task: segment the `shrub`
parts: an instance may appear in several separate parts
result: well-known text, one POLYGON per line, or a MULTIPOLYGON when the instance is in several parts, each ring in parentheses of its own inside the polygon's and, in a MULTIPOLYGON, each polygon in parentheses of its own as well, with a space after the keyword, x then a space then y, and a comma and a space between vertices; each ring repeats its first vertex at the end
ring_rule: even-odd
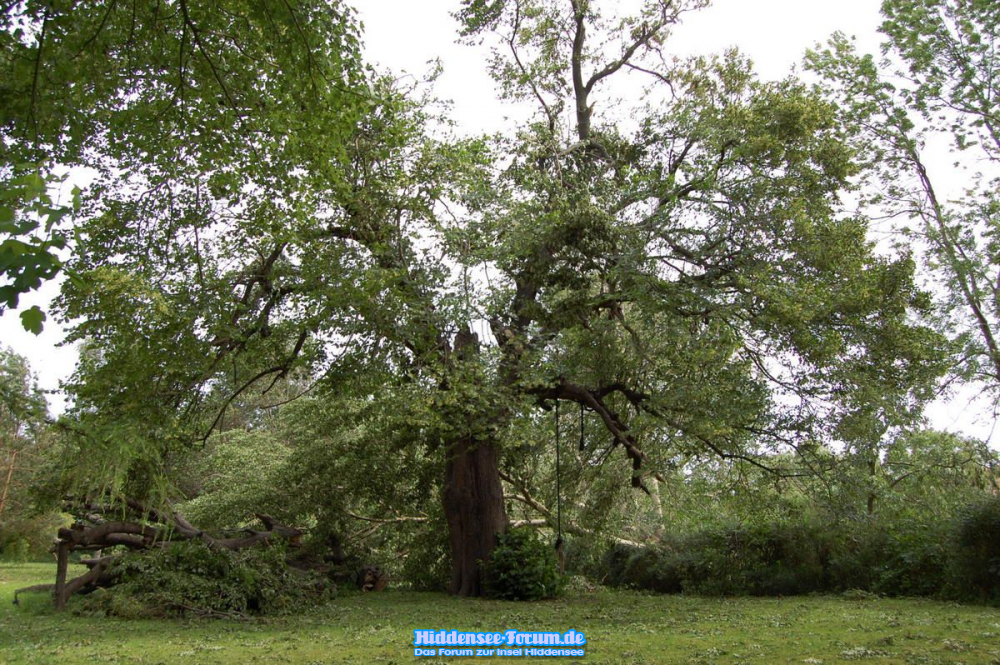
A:
POLYGON ((890 537, 883 525, 866 518, 864 519, 848 520, 840 524, 831 526, 829 535, 832 543, 829 563, 827 569, 827 590, 834 591, 860 590, 869 592, 875 589, 883 575, 892 549, 890 537))
POLYGON ((952 548, 952 560, 949 590, 954 596, 996 602, 1000 601, 1000 497, 995 496, 970 506, 961 513, 952 548))
POLYGON ((868 519, 839 525, 820 525, 806 521, 798 523, 773 523, 753 526, 719 527, 667 538, 658 545, 641 548, 612 547, 605 556, 607 584, 669 593, 682 592, 706 595, 788 595, 861 589, 889 595, 932 595, 941 589, 946 559, 942 525, 901 524, 891 532, 882 524, 868 519))
POLYGON ((649 548, 635 549, 626 561, 622 577, 625 586, 641 589, 646 589, 662 593, 677 593, 682 591, 684 568, 683 559, 673 551, 665 548, 649 548))
POLYGON ((10 563, 25 563, 29 560, 30 550, 30 546, 29 541, 24 538, 14 538, 5 540, 2 549, 0 549, 0 557, 4 561, 10 563))
POLYGON ((948 565, 948 541, 952 531, 949 520, 942 519, 934 523, 908 522, 895 523, 889 533, 886 557, 879 576, 872 590, 879 593, 892 596, 925 596, 938 594, 946 585, 946 572, 948 565))
POLYGON ((603 558, 601 568, 604 574, 598 574, 594 576, 596 580, 609 586, 614 587, 631 586, 626 574, 626 568, 629 561, 636 553, 641 552, 645 549, 617 543, 613 543, 607 550, 603 558))
POLYGON ((192 614, 205 616, 280 614, 299 609, 302 604, 315 602, 328 597, 331 589, 322 577, 288 568, 284 548, 278 545, 237 551, 211 549, 199 541, 174 542, 161 549, 124 554, 110 572, 117 577, 115 585, 88 598, 81 610, 86 613, 108 614, 130 618, 173 616, 192 614))
POLYGON ((554 548, 541 540, 533 530, 526 528, 516 528, 498 536, 498 543, 485 567, 485 591, 488 596, 511 600, 538 600, 557 596, 561 592, 562 581, 554 548))
POLYGON ((404 560, 400 574, 401 578, 409 583, 413 589, 424 591, 442 591, 447 589, 451 573, 451 564, 446 525, 442 526, 432 521, 427 528, 418 530, 409 542, 409 553, 404 560))

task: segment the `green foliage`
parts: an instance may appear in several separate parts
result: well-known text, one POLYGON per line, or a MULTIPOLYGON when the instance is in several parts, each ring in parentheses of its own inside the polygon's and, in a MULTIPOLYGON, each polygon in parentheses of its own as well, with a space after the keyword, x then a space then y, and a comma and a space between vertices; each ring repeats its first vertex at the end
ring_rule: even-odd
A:
MULTIPOLYGON (((77 190, 71 206, 51 203, 48 192, 56 167, 86 166, 99 177, 83 203, 89 217, 111 208, 132 224, 153 210, 115 196, 122 184, 115 171, 154 189, 200 179, 205 193, 240 198, 239 189, 253 180, 259 188, 273 188, 301 162, 291 155, 310 150, 293 137, 309 124, 311 129, 335 116, 349 120, 353 100, 328 94, 332 80, 349 90, 359 78, 359 43, 349 11, 335 0, 299 3, 183 0, 168 12, 154 2, 129 6, 104 0, 83 5, 24 2, 7 6, 0 17, 0 95, 6 102, 0 110, 0 135, 5 149, 0 164, 0 272, 8 283, 0 284, 0 307, 16 307, 17 297, 53 277, 63 265, 55 250, 66 248, 70 233, 62 219, 81 208, 77 190)), ((73 258, 83 258, 91 230, 74 229, 73 258)), ((32 309, 22 315, 26 328, 41 329, 40 310, 32 309)), ((183 218, 194 212, 177 189, 173 210, 186 209, 183 218)), ((80 272, 70 271, 71 279, 87 280, 85 261, 80 272)))
MULTIPOLYGON (((442 590, 449 579, 447 529, 437 491, 440 462, 428 456, 419 437, 429 415, 423 402, 411 403, 408 395, 401 392, 383 399, 368 399, 354 395, 365 386, 343 383, 339 395, 323 388, 285 405, 261 410, 255 396, 227 410, 225 431, 210 438, 204 450, 181 457, 168 473, 173 483, 189 497, 177 507, 193 523, 203 528, 238 529, 253 521, 255 513, 265 512, 285 523, 309 526, 302 557, 323 565, 335 565, 340 576, 353 579, 357 566, 376 562, 392 576, 393 584, 410 584, 416 588, 442 590)), ((283 394, 299 395, 303 385, 290 381, 277 383, 269 395, 260 398, 266 406, 280 400, 283 394)))
POLYGON ((25 358, 5 347, 0 346, 0 445, 2 450, 9 453, 12 449, 20 449, 32 442, 39 434, 48 410, 44 396, 38 388, 35 379, 25 358))
POLYGON ((498 543, 484 569, 487 596, 509 600, 524 600, 531 601, 556 597, 561 593, 563 581, 558 570, 558 562, 554 548, 542 540, 534 529, 515 528, 498 536, 498 543))
POLYGON ((446 591, 450 582, 451 570, 451 563, 448 553, 449 549, 447 524, 441 519, 427 523, 408 539, 404 534, 397 534, 397 538, 402 535, 408 548, 407 554, 398 572, 398 579, 417 591, 446 591))
POLYGON ((954 590, 958 595, 969 596, 995 603, 1000 602, 1000 497, 994 496, 968 507, 961 515, 957 537, 953 545, 954 558, 953 562, 954 590))
MULTIPOLYGON (((17 309, 20 296, 39 287, 44 280, 52 279, 62 268, 62 261, 57 252, 67 247, 67 233, 60 226, 65 218, 73 215, 80 207, 80 191, 74 187, 71 206, 61 205, 53 201, 50 189, 58 186, 64 180, 50 174, 44 175, 37 170, 13 169, 23 174, 4 179, 4 171, 11 166, 0 162, 0 257, 0 274, 6 283, 0 283, 0 315, 7 309, 17 309)), ((20 314, 24 328, 37 335, 41 332, 46 315, 39 307, 34 306, 20 314)))
POLYGON ((608 585, 671 593, 690 593, 704 595, 797 595, 817 592, 836 593, 852 590, 887 596, 928 596, 978 601, 998 599, 998 509, 995 497, 964 508, 956 514, 925 515, 919 520, 863 518, 838 522, 799 521, 746 527, 705 529, 670 537, 657 544, 639 548, 619 546, 608 549, 602 566, 603 579, 608 585))
POLYGON ((66 514, 51 512, 35 514, 26 511, 18 515, 5 515, 5 519, 0 524, 0 560, 19 562, 52 560, 52 544, 59 529, 68 526, 73 522, 72 517, 66 514))
POLYGON ((882 5, 883 60, 858 52, 844 35, 836 35, 826 49, 808 55, 808 66, 825 77, 824 93, 842 105, 845 123, 863 160, 870 164, 871 187, 861 192, 875 214, 909 220, 898 227, 901 237, 914 240, 914 249, 922 254, 925 274, 938 283, 936 325, 954 341, 955 372, 964 379, 982 382, 992 390, 1000 389, 1000 342, 995 335, 1000 319, 1000 303, 992 295, 998 266, 996 246, 998 231, 997 168, 1000 164, 1000 119, 997 115, 1000 76, 994 62, 1000 38, 1000 15, 992 3, 960 0, 885 0, 882 5), (951 150, 945 165, 926 149, 936 143, 948 144, 951 150), (960 172, 958 188, 949 184, 949 175, 960 172))
POLYGON ((333 590, 322 577, 289 568, 285 561, 285 548, 277 545, 265 548, 251 548, 243 550, 211 549, 199 541, 185 541, 152 550, 125 554, 109 571, 121 577, 120 583, 89 597, 80 612, 92 614, 105 614, 130 618, 142 618, 191 615, 201 616, 287 614, 325 600, 333 590))
POLYGON ((296 515, 288 509, 302 504, 293 503, 290 490, 283 478, 291 451, 279 438, 270 432, 250 432, 234 430, 217 435, 210 440, 207 450, 190 465, 183 468, 183 481, 197 486, 191 490, 198 494, 181 506, 184 515, 193 523, 204 529, 234 528, 245 524, 256 513, 270 514, 281 520, 295 521, 296 515))
POLYGON ((652 590, 663 593, 685 592, 706 595, 793 595, 825 590, 826 560, 828 554, 817 531, 806 526, 771 525, 752 528, 734 528, 703 531, 668 539, 658 545, 644 548, 612 549, 606 561, 609 566, 619 566, 609 572, 609 580, 613 585, 652 590))
MULTIPOLYGON (((629 523, 630 533, 645 534, 642 542, 655 544, 639 548, 623 546, 602 549, 603 565, 585 565, 585 574, 611 585, 672 592, 716 594, 783 594, 861 590, 867 593, 979 599, 978 585, 960 579, 956 566, 963 558, 957 523, 996 491, 997 455, 978 442, 935 431, 917 431, 899 437, 888 445, 874 467, 850 450, 836 454, 821 447, 802 447, 796 457, 777 455, 760 460, 782 476, 745 463, 725 467, 715 462, 692 463, 666 476, 658 487, 663 513, 659 521, 666 534, 653 538, 654 513, 646 512, 629 523)), ((980 562, 973 569, 989 570, 980 562)))
POLYGON ((0 346, 0 494, 3 498, 0 520, 0 558, 7 560, 43 560, 51 557, 49 551, 58 527, 67 526, 66 516, 58 512, 59 506, 44 496, 41 488, 49 466, 58 455, 58 438, 46 421, 48 415, 46 401, 26 360, 12 351, 0 346))

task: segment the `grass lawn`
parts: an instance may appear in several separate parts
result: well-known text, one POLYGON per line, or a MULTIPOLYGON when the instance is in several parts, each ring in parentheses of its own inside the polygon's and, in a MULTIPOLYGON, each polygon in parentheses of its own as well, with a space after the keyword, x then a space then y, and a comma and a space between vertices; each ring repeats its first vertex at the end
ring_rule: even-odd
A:
POLYGON ((14 588, 54 580, 53 564, 0 565, 0 663, 360 663, 469 663, 525 661, 599 664, 690 663, 1000 663, 1000 609, 915 600, 820 597, 717 599, 607 591, 575 592, 560 600, 532 604, 455 599, 440 594, 397 591, 365 595, 347 592, 329 604, 295 616, 252 620, 123 620, 73 616, 72 609, 57 616, 45 594, 24 594, 20 607, 12 604, 14 588), (413 629, 453 629, 479 631, 582 631, 587 638, 585 658, 414 658, 413 629))

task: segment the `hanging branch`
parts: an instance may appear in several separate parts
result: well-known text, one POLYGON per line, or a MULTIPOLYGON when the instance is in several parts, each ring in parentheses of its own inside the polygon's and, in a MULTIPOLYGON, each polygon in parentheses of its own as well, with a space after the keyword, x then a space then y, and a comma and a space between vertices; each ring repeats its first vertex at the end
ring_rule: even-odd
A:
POLYGON ((602 394, 599 390, 592 391, 582 386, 568 382, 564 379, 559 379, 555 386, 528 391, 542 400, 569 400, 583 405, 599 415, 608 432, 612 434, 615 446, 620 445, 625 449, 627 457, 632 460, 633 472, 631 483, 633 487, 643 490, 648 495, 652 495, 649 489, 643 481, 641 472, 642 462, 647 459, 645 453, 639 448, 633 435, 629 433, 629 426, 621 420, 620 416, 606 405, 603 398, 607 393, 602 394))

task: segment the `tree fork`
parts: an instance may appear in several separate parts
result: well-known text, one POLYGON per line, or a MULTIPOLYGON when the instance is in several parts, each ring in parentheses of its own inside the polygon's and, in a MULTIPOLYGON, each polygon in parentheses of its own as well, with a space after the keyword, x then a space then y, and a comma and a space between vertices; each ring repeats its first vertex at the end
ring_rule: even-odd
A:
MULTIPOLYGON (((482 564, 489 560, 497 541, 497 535, 504 533, 508 525, 499 466, 499 456, 496 441, 489 435, 478 436, 470 433, 455 440, 448 446, 442 497, 442 503, 448 525, 452 572, 449 592, 458 596, 481 596, 484 590, 482 564)), ((478 356, 479 344, 477 337, 464 327, 455 337, 453 357, 456 363, 473 360, 478 356)))

